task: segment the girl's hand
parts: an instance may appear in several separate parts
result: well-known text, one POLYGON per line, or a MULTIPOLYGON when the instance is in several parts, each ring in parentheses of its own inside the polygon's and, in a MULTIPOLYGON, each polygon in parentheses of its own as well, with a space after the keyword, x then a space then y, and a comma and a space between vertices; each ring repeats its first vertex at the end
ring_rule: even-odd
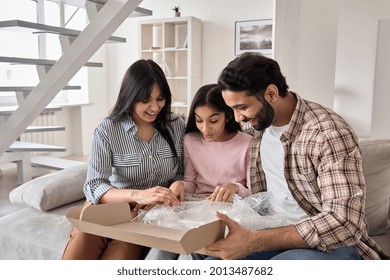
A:
POLYGON ((239 191, 239 187, 235 184, 231 183, 226 183, 228 184, 223 184, 219 186, 216 187, 214 191, 207 199, 214 201, 227 202, 228 202, 232 201, 233 195, 239 191))
POLYGON ((185 190, 184 189, 184 185, 182 181, 174 181, 169 188, 170 189, 175 193, 177 198, 178 198, 180 202, 184 201, 184 194, 185 190))
POLYGON ((175 193, 170 189, 164 187, 158 186, 152 188, 144 190, 137 190, 134 194, 134 201, 139 204, 143 205, 152 204, 162 204, 170 206, 174 205, 178 205, 180 203, 175 193))

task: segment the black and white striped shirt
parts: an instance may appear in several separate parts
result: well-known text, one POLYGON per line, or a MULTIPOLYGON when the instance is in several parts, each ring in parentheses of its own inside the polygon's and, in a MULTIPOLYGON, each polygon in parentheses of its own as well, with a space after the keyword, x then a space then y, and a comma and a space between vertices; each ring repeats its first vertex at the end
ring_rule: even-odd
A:
POLYGON ((114 122, 109 119, 105 119, 102 123, 98 125, 94 132, 92 145, 86 181, 83 189, 87 200, 93 204, 98 204, 101 197, 109 190, 113 188, 124 189, 146 189, 158 186, 166 186, 173 181, 182 179, 184 170, 183 165, 183 155, 182 151, 185 125, 182 119, 178 117, 171 124, 174 133, 172 133, 178 157, 176 161, 168 143, 156 129, 152 140, 148 143, 142 140, 136 135, 137 127, 130 117, 122 122, 114 122))

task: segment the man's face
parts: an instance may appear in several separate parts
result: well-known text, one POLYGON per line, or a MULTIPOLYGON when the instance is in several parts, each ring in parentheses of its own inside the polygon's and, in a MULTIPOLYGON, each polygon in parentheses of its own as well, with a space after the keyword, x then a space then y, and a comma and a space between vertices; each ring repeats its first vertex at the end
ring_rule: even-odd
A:
POLYGON ((236 122, 249 122, 256 130, 260 131, 265 129, 269 127, 272 123, 275 115, 272 107, 264 98, 262 102, 254 96, 248 96, 245 91, 237 92, 226 90, 222 92, 222 94, 226 104, 234 110, 235 118, 236 122))

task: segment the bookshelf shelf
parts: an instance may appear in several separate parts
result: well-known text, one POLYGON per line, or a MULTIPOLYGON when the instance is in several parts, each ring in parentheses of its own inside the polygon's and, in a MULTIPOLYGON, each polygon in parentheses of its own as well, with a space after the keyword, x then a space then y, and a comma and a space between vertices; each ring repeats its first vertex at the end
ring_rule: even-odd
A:
POLYGON ((202 25, 201 20, 194 17, 181 17, 175 18, 155 19, 140 21, 139 25, 140 43, 140 57, 146 59, 151 59, 157 62, 162 68, 167 78, 174 100, 172 107, 175 112, 181 115, 187 116, 193 95, 201 85, 201 67, 202 25))

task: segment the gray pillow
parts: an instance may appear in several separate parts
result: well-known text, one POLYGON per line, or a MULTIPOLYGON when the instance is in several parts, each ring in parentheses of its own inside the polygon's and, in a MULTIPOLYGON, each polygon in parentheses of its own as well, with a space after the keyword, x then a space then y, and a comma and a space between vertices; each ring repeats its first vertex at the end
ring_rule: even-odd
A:
POLYGON ((87 163, 68 168, 41 176, 29 181, 14 189, 10 192, 9 197, 11 203, 19 204, 22 203, 42 211, 47 211, 84 198, 83 185, 85 183, 87 170, 87 163))

